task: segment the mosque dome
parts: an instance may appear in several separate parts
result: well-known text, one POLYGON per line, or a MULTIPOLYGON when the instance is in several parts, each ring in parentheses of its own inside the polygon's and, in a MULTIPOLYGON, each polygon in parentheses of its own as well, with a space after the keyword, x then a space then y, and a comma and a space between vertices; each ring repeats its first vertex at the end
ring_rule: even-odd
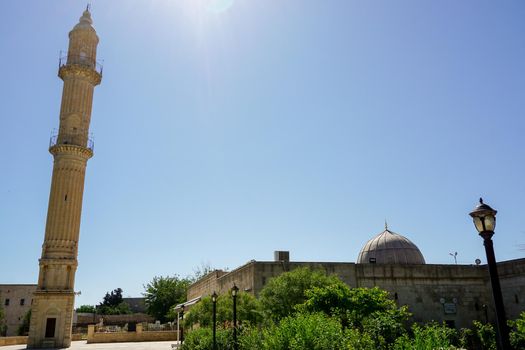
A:
POLYGON ((417 246, 408 239, 401 235, 388 230, 388 228, 385 224, 385 230, 367 242, 360 251, 357 261, 358 264, 376 263, 379 264, 425 264, 424 258, 417 246))

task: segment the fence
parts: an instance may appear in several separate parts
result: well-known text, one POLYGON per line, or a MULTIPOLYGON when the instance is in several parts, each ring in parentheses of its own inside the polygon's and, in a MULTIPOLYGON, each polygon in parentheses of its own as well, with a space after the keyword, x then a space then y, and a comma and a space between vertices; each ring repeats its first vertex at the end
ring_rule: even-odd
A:
POLYGON ((134 332, 128 331, 123 331, 123 327, 113 326, 106 326, 98 327, 95 325, 88 325, 87 343, 102 343, 125 342, 163 341, 178 340, 178 334, 177 330, 144 330, 143 323, 137 324, 134 332), (107 328, 109 327, 116 327, 114 328, 107 328))

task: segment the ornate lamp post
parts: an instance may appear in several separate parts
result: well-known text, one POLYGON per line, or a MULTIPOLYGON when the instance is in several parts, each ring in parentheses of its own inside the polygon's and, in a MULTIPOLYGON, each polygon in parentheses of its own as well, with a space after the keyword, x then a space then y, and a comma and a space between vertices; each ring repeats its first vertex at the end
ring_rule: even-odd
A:
POLYGON ((482 197, 480 200, 480 204, 469 214, 473 219, 476 228, 480 236, 484 239, 484 243, 487 259, 493 295, 497 320, 498 338, 497 344, 499 350, 504 350, 511 349, 509 338, 509 334, 507 325, 500 283, 497 268, 492 238, 496 223, 496 215, 497 211, 493 209, 489 206, 483 203, 482 197))
MULTIPOLYGON (((184 340, 184 325, 180 326, 180 344, 183 344, 184 340)), ((184 320, 184 309, 185 309, 184 305, 182 305, 180 314, 181 324, 184 320)))
POLYGON ((233 334, 234 350, 238 350, 237 333, 237 318, 236 301, 239 288, 234 284, 231 290, 231 292, 233 300, 233 334))
POLYGON ((213 308, 212 315, 212 320, 213 328, 212 326, 213 332, 213 350, 217 350, 216 343, 216 305, 218 296, 215 290, 211 296, 213 308))

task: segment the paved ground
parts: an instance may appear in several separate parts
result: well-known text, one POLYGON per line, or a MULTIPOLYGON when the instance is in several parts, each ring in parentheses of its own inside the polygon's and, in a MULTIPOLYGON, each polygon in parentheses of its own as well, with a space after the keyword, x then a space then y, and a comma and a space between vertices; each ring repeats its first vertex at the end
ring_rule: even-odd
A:
MULTIPOLYGON (((170 350, 172 349, 171 345, 176 343, 176 341, 152 342, 144 342, 122 343, 109 343, 91 344, 87 344, 86 341, 73 341, 71 347, 67 350, 104 350, 121 349, 144 350, 170 350)), ((26 349, 26 345, 15 345, 13 346, 4 346, 0 348, 2 350, 17 350, 26 349)))

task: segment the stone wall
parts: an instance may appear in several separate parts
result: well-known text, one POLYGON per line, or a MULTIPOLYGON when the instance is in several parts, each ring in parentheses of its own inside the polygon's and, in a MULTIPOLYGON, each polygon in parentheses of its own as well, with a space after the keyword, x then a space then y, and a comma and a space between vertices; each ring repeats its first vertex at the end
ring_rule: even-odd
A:
POLYGON ((203 277, 194 283, 192 284, 192 288, 188 291, 187 300, 191 300, 197 297, 208 295, 210 295, 214 290, 218 292, 217 281, 220 277, 229 273, 222 270, 214 270, 203 277))
POLYGON ((16 336, 19 325, 21 324, 25 315, 31 308, 33 298, 33 294, 36 290, 37 285, 31 284, 0 284, 0 302, 5 314, 7 329, 6 336, 16 336))
MULTIPOLYGON (((351 287, 372 287, 377 286, 388 291, 398 305, 408 305, 410 311, 413 315, 413 321, 422 322, 432 321, 445 322, 454 327, 470 327, 473 320, 496 322, 487 265, 431 265, 358 264, 345 262, 266 262, 251 261, 246 264, 230 272, 211 273, 191 286, 188 291, 188 300, 196 297, 209 295, 214 291, 220 294, 227 293, 234 283, 243 291, 258 295, 270 279, 298 267, 307 267, 324 271, 328 274, 334 274, 351 287)), ((498 267, 508 319, 516 319, 525 309, 525 258, 498 263, 498 267)))
POLYGON ((27 336, 12 336, 10 337, 0 337, 0 346, 16 345, 25 344, 27 343, 27 336))
POLYGON ((178 339, 178 333, 176 330, 172 331, 142 331, 142 324, 138 324, 135 332, 113 332, 105 333, 95 332, 95 326, 93 325, 88 326, 87 343, 103 343, 126 342, 135 342, 158 341, 173 341, 178 339))

